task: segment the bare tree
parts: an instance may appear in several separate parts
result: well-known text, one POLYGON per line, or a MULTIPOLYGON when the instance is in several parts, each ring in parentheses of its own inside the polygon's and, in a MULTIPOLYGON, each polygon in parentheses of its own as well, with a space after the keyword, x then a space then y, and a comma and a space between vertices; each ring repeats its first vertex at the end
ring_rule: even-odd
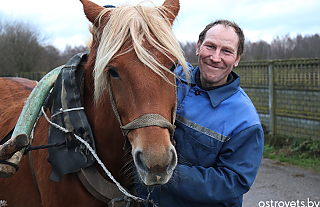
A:
POLYGON ((0 71, 8 73, 24 72, 37 71, 43 71, 44 62, 45 56, 44 58, 45 53, 44 49, 41 45, 42 40, 39 32, 30 24, 22 22, 16 21, 9 23, 2 23, 2 30, 0 34, 0 51, 1 59, 0 71))
POLYGON ((271 49, 269 44, 265 41, 261 40, 260 41, 252 43, 250 41, 246 41, 245 44, 245 51, 242 57, 242 60, 247 61, 259 60, 270 59, 270 53, 271 49))
POLYGON ((66 62, 62 60, 63 58, 61 56, 61 51, 60 51, 55 47, 51 45, 46 45, 48 46, 45 46, 46 63, 46 67, 47 71, 49 71, 57 67, 66 63, 66 62))
POLYGON ((195 42, 188 42, 184 43, 180 42, 180 45, 181 47, 184 52, 186 60, 191 63, 197 63, 198 61, 198 59, 196 55, 196 51, 197 43, 195 42))
POLYGON ((319 34, 311 35, 306 35, 304 38, 301 34, 293 38, 288 34, 283 37, 277 37, 272 40, 271 44, 261 40, 257 42, 252 43, 248 40, 245 44, 245 52, 241 60, 250 61, 254 60, 271 59, 279 59, 302 58, 320 58, 320 39, 319 34))
POLYGON ((75 55, 81 52, 88 51, 89 49, 88 47, 83 45, 75 46, 72 47, 71 45, 66 45, 66 46, 63 52, 61 52, 61 60, 64 64, 65 63, 71 58, 75 55))
POLYGON ((12 22, 0 20, 0 55, 1 59, 0 70, 0 75, 15 75, 20 72, 29 72, 33 71, 40 72, 40 71, 47 72, 58 66, 65 64, 71 57, 80 52, 88 50, 88 47, 82 45, 73 47, 67 45, 64 51, 60 51, 54 46, 45 44, 46 37, 45 39, 36 27, 28 23, 20 21, 16 21, 12 22))

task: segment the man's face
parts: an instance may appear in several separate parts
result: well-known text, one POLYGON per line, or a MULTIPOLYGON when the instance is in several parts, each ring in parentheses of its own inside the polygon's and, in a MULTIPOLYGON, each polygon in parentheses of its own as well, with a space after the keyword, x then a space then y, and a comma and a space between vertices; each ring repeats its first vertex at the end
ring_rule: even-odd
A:
POLYGON ((226 83, 229 74, 233 68, 237 66, 240 60, 240 56, 237 56, 238 41, 238 37, 233 27, 226 27, 222 25, 216 25, 209 30, 208 30, 204 40, 201 45, 199 41, 197 45, 196 53, 198 57, 198 61, 200 72, 200 76, 201 84, 205 87, 209 87, 222 85, 226 83))

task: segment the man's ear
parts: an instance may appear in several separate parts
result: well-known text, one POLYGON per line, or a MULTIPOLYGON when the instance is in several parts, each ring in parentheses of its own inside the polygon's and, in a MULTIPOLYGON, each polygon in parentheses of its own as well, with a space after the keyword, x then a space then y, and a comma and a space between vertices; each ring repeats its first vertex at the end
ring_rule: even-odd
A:
POLYGON ((201 44, 198 40, 196 50, 196 56, 199 56, 201 44))
POLYGON ((241 55, 239 55, 236 59, 236 60, 233 66, 236 67, 237 67, 240 61, 241 57, 241 55))

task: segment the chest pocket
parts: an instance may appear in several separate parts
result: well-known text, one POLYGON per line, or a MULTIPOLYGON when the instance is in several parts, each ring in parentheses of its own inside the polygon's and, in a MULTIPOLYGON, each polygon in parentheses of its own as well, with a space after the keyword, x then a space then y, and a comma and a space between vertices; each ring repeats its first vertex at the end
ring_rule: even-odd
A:
POLYGON ((218 134, 211 130, 203 127, 182 117, 177 117, 177 121, 176 123, 177 127, 175 137, 177 144, 178 159, 181 164, 196 166, 210 167, 214 166, 217 157, 222 146, 224 142, 228 140, 229 138, 218 134))

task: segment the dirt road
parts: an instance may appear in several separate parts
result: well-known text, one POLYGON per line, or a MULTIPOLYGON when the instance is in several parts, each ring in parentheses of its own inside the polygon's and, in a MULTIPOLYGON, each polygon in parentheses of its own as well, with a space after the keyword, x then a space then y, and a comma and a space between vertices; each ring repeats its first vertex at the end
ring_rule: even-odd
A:
POLYGON ((316 173, 295 167, 289 164, 279 162, 267 159, 263 159, 256 179, 252 187, 248 193, 244 195, 243 207, 316 207, 320 207, 320 173, 316 173))

